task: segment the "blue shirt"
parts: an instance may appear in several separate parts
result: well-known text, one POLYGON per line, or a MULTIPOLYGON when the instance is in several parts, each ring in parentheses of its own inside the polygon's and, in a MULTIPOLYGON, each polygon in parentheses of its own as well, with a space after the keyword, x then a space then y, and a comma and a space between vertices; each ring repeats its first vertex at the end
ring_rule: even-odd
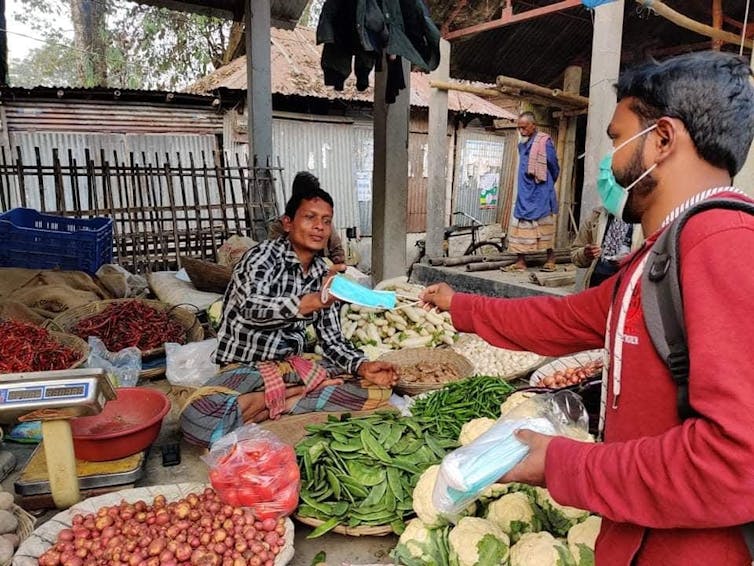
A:
POLYGON ((559 174, 559 167, 555 148, 551 138, 546 142, 547 162, 547 180, 542 183, 537 183, 534 178, 527 174, 530 153, 536 134, 531 136, 527 142, 518 144, 519 157, 518 180, 518 188, 516 201, 514 209, 514 217, 521 220, 538 220, 552 214, 558 214, 558 202, 554 187, 559 174))

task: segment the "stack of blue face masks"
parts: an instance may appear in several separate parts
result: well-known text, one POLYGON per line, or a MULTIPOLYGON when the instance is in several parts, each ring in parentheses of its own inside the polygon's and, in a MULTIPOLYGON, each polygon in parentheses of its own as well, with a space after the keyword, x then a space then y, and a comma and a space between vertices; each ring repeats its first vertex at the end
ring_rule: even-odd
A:
POLYGON ((378 291, 370 289, 359 284, 347 277, 341 274, 337 274, 332 278, 330 282, 322 291, 323 302, 327 300, 327 295, 330 294, 345 302, 378 309, 391 309, 395 308, 397 300, 395 291, 378 291))
POLYGON ((530 448, 518 440, 514 434, 515 430, 523 428, 549 435, 556 435, 556 428, 547 418, 537 417, 512 420, 498 421, 495 425, 472 442, 446 455, 442 462, 433 493, 433 502, 437 510, 444 516, 452 520, 473 501, 478 498, 482 491, 508 472, 528 454, 530 448))

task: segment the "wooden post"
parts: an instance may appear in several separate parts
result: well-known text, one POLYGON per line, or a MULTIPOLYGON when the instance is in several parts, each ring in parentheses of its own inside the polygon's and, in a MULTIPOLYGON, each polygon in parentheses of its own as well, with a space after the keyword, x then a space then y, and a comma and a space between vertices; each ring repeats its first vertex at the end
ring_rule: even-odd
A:
MULTIPOLYGON (((558 146, 563 150, 558 155, 560 166, 560 176, 558 180, 558 191, 559 213, 557 222, 556 247, 568 247, 569 211, 574 202, 574 188, 573 183, 576 146, 576 139, 577 117, 561 116, 560 123, 558 146)), ((580 66, 570 66, 565 70, 564 85, 564 92, 578 93, 580 89, 582 70, 580 66)))
MULTIPOLYGON (((723 20, 723 13, 722 0, 712 0, 712 25, 715 30, 722 30, 723 20)), ((712 49, 719 52, 724 42, 720 39, 713 39, 712 44, 712 49)))
POLYGON ((406 271, 406 240, 408 185, 408 140, 410 97, 410 64, 404 60, 402 66, 406 87, 400 91, 395 102, 391 105, 385 102, 387 75, 387 64, 383 60, 383 71, 375 72, 374 103, 374 152, 372 213, 373 217, 372 254, 372 270, 374 283, 386 278, 404 275, 406 271))
MULTIPOLYGON (((448 151, 447 136, 448 114, 448 91, 433 88, 429 101, 428 156, 427 222, 426 231, 426 252, 428 257, 438 257, 442 255, 444 228, 447 216, 445 196, 448 166, 447 155, 448 151)), ((450 44, 446 40, 440 39, 440 65, 429 77, 434 80, 445 81, 449 80, 450 56, 450 44)))
MULTIPOLYGON (((739 173, 735 177, 735 183, 737 187, 746 192, 749 196, 754 196, 754 143, 749 148, 748 155, 743 167, 739 173)), ((754 51, 752 51, 751 58, 751 66, 754 71, 754 51)))
POLYGON ((7 31, 7 21, 5 11, 6 5, 5 0, 0 0, 0 85, 9 85, 8 54, 7 31))
POLYGON ((586 218, 592 209, 600 204, 596 190, 596 181, 600 159, 613 147, 606 133, 616 105, 616 94, 613 86, 617 81, 619 74, 623 26, 624 0, 616 1, 596 7, 595 13, 590 80, 589 105, 586 139, 586 153, 584 171, 584 184, 581 202, 581 218, 586 218))
POLYGON ((249 161, 253 164, 255 155, 260 166, 267 167, 272 165, 272 113, 270 29, 271 21, 270 0, 246 0, 245 13, 245 30, 247 77, 247 113, 248 125, 249 161))

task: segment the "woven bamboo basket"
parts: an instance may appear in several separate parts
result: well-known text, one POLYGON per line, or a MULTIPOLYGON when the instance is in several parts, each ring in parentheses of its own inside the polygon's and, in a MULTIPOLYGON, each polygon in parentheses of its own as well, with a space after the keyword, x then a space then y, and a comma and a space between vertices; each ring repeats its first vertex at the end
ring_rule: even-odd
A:
POLYGON ((449 363, 455 368, 457 377, 440 383, 422 383, 405 381, 400 377, 394 389, 401 393, 413 396, 429 391, 439 389, 448 383, 470 377, 473 373, 473 366, 467 358, 448 348, 411 348, 389 352, 379 357, 380 361, 390 362, 400 367, 412 366, 421 362, 434 363, 449 363))
POLYGON ((78 355, 76 361, 68 368, 60 368, 63 369, 71 369, 80 367, 86 363, 89 353, 89 347, 86 341, 72 334, 48 330, 51 338, 62 345, 75 351, 78 355))
MULTIPOLYGON (((36 519, 22 508, 14 504, 11 509, 11 511, 18 521, 18 526, 15 533, 18 537, 19 541, 19 545, 33 533, 36 519)), ((0 563, 0 566, 11 566, 13 561, 12 559, 8 561, 0 563)))
MULTIPOLYGON (((78 322, 83 319, 103 312, 110 304, 128 301, 138 301, 157 310, 168 311, 169 316, 181 325, 186 331, 185 343, 200 341, 205 337, 202 327, 195 314, 185 309, 159 301, 143 299, 114 299, 97 301, 68 310, 62 313, 51 322, 51 329, 59 329, 65 332, 70 333, 78 322)), ((164 344, 163 346, 142 352, 142 358, 146 359, 165 354, 164 344)))
MULTIPOLYGON (((344 525, 339 525, 330 531, 343 535, 356 537, 363 536, 385 536, 393 533, 392 529, 389 525, 375 526, 368 526, 348 527, 344 525)), ((294 514, 294 518, 301 523, 315 528, 323 524, 325 521, 309 517, 304 517, 298 514, 294 514)))
POLYGON ((219 293, 224 293, 231 279, 233 268, 225 266, 199 259, 183 256, 180 257, 181 265, 186 271, 193 285, 200 291, 219 293))

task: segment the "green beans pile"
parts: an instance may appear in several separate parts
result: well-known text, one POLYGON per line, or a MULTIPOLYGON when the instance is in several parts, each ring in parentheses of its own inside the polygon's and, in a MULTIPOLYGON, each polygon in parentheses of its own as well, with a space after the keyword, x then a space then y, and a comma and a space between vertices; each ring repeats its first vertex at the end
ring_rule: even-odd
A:
POLYGON ((404 530, 404 518, 412 513, 412 493, 420 475, 427 467, 440 461, 447 451, 458 446, 455 439, 438 439, 430 431, 434 424, 431 419, 401 416, 396 413, 382 412, 364 417, 343 416, 339 419, 331 416, 324 424, 307 426, 308 435, 295 447, 302 478, 301 503, 297 511, 299 515, 326 521, 310 534, 308 538, 315 538, 340 525, 351 527, 389 525, 398 535, 404 530))
POLYGON ((500 415, 500 405, 515 390, 513 386, 497 377, 485 376, 476 376, 465 380, 453 382, 440 389, 416 399, 410 410, 413 416, 430 420, 432 424, 431 430, 437 438, 457 439, 464 424, 472 419, 486 417, 497 419, 500 415))

